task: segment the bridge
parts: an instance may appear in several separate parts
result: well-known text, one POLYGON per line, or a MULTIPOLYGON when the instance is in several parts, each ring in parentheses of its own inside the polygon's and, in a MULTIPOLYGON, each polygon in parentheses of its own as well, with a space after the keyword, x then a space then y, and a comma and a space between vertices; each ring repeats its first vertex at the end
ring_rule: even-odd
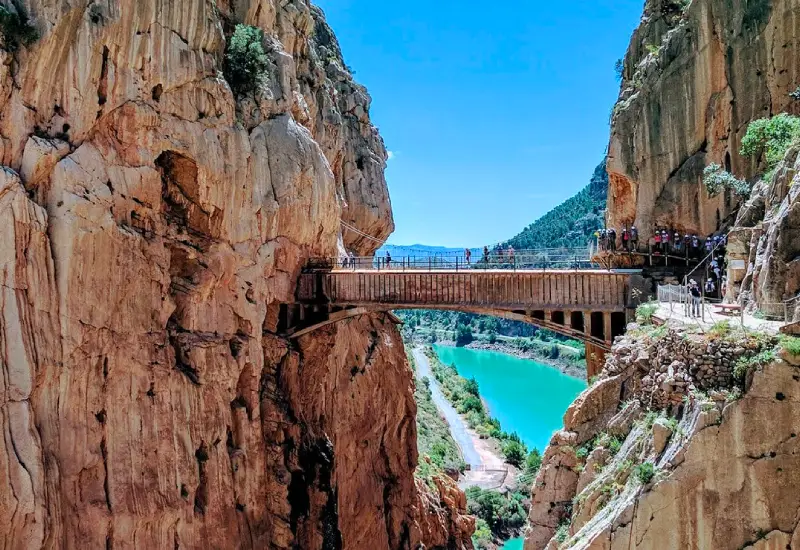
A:
POLYGON ((330 324, 367 313, 406 309, 429 309, 452 310, 489 315, 525 322, 582 341, 586 344, 588 376, 596 375, 615 337, 622 335, 638 304, 646 294, 644 282, 638 271, 563 268, 517 269, 506 262, 503 266, 458 264, 443 267, 424 269, 404 260, 376 266, 372 258, 366 267, 348 260, 347 266, 312 263, 300 276, 296 303, 282 308, 279 329, 292 337, 297 338, 330 324))

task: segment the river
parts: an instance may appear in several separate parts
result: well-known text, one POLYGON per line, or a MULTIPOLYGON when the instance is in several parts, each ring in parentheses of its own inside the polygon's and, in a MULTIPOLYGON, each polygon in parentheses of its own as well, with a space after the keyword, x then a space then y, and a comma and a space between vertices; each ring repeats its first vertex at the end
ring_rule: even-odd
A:
POLYGON ((549 366, 530 360, 517 358, 497 352, 440 346, 433 346, 441 361, 446 364, 455 364, 460 375, 466 378, 474 377, 478 383, 481 395, 489 409, 490 414, 499 420, 503 429, 508 432, 516 431, 529 448, 537 448, 543 453, 553 433, 562 427, 564 414, 571 403, 587 386, 585 381, 570 377, 549 366))

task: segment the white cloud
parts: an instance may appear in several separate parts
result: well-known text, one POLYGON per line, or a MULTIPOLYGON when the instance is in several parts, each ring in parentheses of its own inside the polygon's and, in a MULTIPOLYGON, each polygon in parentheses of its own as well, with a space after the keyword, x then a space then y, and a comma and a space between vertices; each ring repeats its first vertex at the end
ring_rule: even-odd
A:
POLYGON ((387 161, 390 161, 394 159, 396 155, 395 151, 387 150, 387 161))

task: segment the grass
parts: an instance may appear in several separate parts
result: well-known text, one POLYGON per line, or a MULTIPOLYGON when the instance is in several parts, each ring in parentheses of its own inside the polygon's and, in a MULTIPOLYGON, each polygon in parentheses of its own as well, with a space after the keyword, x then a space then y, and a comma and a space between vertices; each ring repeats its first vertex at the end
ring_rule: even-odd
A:
POLYGON ((656 471, 654 464, 651 462, 646 462, 636 466, 633 472, 636 478, 644 485, 648 484, 652 480, 655 475, 656 471))

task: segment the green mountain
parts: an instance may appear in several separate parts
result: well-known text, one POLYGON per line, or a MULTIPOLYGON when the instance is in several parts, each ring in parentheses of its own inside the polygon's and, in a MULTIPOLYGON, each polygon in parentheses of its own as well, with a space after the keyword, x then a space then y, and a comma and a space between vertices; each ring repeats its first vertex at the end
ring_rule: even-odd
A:
POLYGON ((585 246, 592 238, 593 232, 604 225, 604 217, 609 182, 605 160, 596 168, 588 186, 534 222, 519 234, 506 242, 503 246, 512 245, 516 250, 525 249, 573 247, 585 246))

